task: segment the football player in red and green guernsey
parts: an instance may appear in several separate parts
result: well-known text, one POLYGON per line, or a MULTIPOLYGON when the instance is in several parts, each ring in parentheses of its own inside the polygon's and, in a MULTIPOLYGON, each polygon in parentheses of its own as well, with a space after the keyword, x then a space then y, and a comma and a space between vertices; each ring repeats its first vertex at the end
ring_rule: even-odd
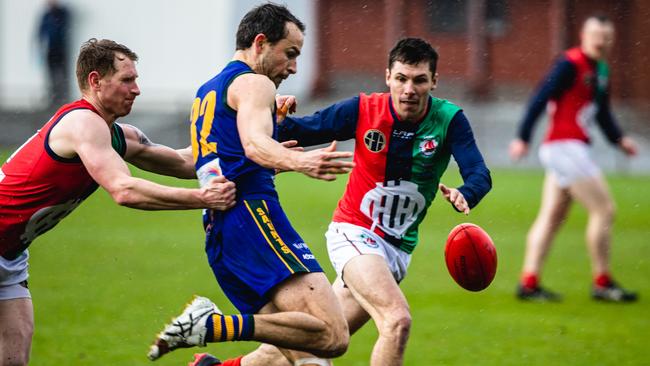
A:
POLYGON ((614 44, 615 34, 614 23, 607 17, 600 15, 591 15, 584 21, 580 35, 580 45, 566 51, 559 57, 551 71, 546 75, 531 100, 519 127, 517 138, 512 141, 509 149, 512 160, 519 160, 527 155, 534 127, 541 114, 547 109, 550 118, 546 135, 539 149, 539 158, 546 171, 539 212, 526 237, 526 245, 521 278, 515 294, 519 299, 529 301, 561 301, 562 296, 541 285, 542 270, 557 233, 565 221, 573 201, 585 207, 589 216, 585 238, 590 257, 593 279, 591 296, 594 300, 617 302, 635 302, 639 296, 636 292, 625 289, 612 278, 610 261, 612 230, 615 213, 615 205, 604 176, 590 152, 590 125, 597 124, 611 144, 630 158, 638 153, 637 143, 623 132, 614 117, 610 107, 609 69, 606 60, 614 44))
MULTIPOLYGON (((409 305, 398 285, 404 278, 418 239, 418 228, 438 190, 457 210, 466 214, 484 197, 491 187, 490 173, 477 147, 468 121, 460 108, 450 102, 430 96, 437 83, 436 66, 438 55, 431 45, 422 39, 409 38, 399 41, 390 53, 386 78, 390 93, 363 94, 341 101, 310 116, 298 118, 288 117, 279 125, 280 140, 296 139, 302 147, 337 140, 355 139, 354 165, 345 193, 339 203, 326 235, 329 255, 337 274, 334 290, 343 308, 351 333, 355 332, 372 318, 377 326, 379 335, 371 357, 370 365, 402 365, 411 324, 409 305), (458 190, 439 183, 452 155, 458 164, 464 183, 458 190)), ((262 365, 290 365, 270 346, 265 345, 255 352, 262 365)), ((329 365, 331 361, 312 359, 310 365, 329 365)), ((284 104, 294 102, 291 97, 284 104)))

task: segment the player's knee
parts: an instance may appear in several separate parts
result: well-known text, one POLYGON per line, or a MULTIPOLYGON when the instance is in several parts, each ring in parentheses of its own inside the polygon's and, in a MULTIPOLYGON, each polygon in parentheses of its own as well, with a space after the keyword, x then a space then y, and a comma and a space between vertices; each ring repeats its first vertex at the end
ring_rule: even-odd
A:
POLYGON ((614 203, 615 202, 610 201, 606 206, 605 211, 605 213, 610 221, 611 221, 614 219, 616 212, 616 207, 614 203))
POLYGON ((321 339, 319 350, 313 354, 323 358, 334 358, 342 356, 347 351, 350 335, 347 326, 342 327, 330 327, 327 332, 324 333, 321 339))
POLYGON ((330 340, 325 348, 319 357, 330 358, 336 358, 342 356, 347 351, 349 343, 349 335, 342 338, 335 338, 330 340))
POLYGON ((333 354, 330 358, 340 357, 347 351, 349 344, 350 336, 349 331, 346 324, 344 328, 335 333, 334 338, 333 344, 331 350, 333 354))
POLYGON ((25 349, 7 350, 5 348, 5 353, 2 360, 0 360, 0 366, 25 366, 29 364, 29 349, 25 349))
POLYGON ((15 357, 10 356, 5 358, 3 363, 0 364, 0 365, 5 366, 26 366, 28 365, 29 357, 27 356, 21 357, 23 356, 15 355, 15 357))
POLYGON ((13 328, 4 334, 5 340, 10 338, 11 342, 5 342, 4 353, 0 348, 0 354, 3 354, 3 358, 0 362, 0 365, 5 366, 17 366, 28 365, 30 353, 32 336, 33 336, 33 322, 26 322, 15 328, 13 328), (10 348, 7 348, 7 344, 11 344, 10 348))
POLYGON ((339 315, 330 320, 328 348, 330 355, 328 358, 334 358, 343 355, 347 350, 349 343, 350 336, 347 322, 342 314, 339 315))
POLYGON ((385 318, 380 326, 379 331, 382 336, 394 338, 400 343, 405 342, 410 332, 412 321, 411 315, 408 308, 400 308, 390 312, 385 318))
POLYGON ((614 204, 611 200, 606 202, 602 202, 597 208, 598 209, 593 210, 590 214, 597 216, 605 224, 612 222, 614 218, 616 209, 614 204))

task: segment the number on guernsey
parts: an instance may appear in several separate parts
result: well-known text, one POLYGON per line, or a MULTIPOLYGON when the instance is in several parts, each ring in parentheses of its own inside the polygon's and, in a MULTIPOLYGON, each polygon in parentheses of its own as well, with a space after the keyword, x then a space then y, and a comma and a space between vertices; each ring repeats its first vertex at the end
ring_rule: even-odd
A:
POLYGON ((32 242, 35 238, 51 229, 60 221, 76 208, 82 201, 81 199, 75 199, 62 204, 42 208, 33 214, 26 226, 25 231, 20 237, 22 244, 27 245, 32 242))

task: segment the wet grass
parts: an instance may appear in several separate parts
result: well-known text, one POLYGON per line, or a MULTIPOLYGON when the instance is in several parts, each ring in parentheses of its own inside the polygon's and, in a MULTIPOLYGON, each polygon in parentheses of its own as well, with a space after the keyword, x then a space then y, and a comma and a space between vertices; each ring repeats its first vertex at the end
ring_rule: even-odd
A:
MULTIPOLYGON (((440 200, 435 201, 421 229, 421 240, 402 288, 410 302, 414 322, 406 357, 406 365, 595 365, 644 364, 649 360, 650 296, 650 198, 647 194, 650 177, 613 176, 608 179, 619 210, 613 240, 613 273, 620 282, 641 292, 641 301, 631 305, 611 305, 592 302, 588 296, 590 282, 589 265, 583 238, 586 219, 584 210, 576 206, 559 236, 549 258, 544 277, 544 284, 566 296, 562 304, 519 303, 513 296, 523 254, 525 236, 538 208, 542 173, 500 170, 493 173, 494 189, 469 217, 458 214, 440 200), (448 275, 443 261, 443 249, 446 235, 453 226, 466 221, 477 223, 490 233, 498 249, 499 267, 495 281, 486 291, 470 293, 458 287, 448 275)), ((207 264, 204 254, 200 211, 150 212, 132 210, 115 206, 104 191, 100 190, 53 230, 39 238, 32 247, 30 288, 33 294, 36 322, 32 359, 33 365, 84 365, 97 362, 107 365, 147 365, 146 352, 155 332, 195 294, 210 296, 226 313, 235 311, 222 294, 207 264)), ((333 271, 327 259, 323 235, 345 183, 345 177, 334 183, 316 182, 298 174, 289 173, 278 176, 277 183, 286 212, 331 277, 333 271)), ((353 337, 349 351, 335 365, 367 365, 376 334, 373 324, 369 324, 353 337)), ((255 342, 212 344, 206 350, 224 359, 255 349, 255 342)), ((180 350, 157 361, 156 365, 185 365, 195 350, 180 350)), ((159 182, 192 186, 196 183, 157 178, 159 182)), ((451 168, 445 183, 459 183, 457 175, 451 168)))

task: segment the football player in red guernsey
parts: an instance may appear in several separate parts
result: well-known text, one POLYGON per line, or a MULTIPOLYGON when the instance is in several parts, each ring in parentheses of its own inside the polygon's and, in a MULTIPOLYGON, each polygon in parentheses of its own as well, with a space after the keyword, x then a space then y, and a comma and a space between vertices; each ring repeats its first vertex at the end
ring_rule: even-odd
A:
POLYGON ((33 330, 33 309, 30 292, 27 288, 28 246, 36 237, 52 228, 101 185, 118 204, 138 209, 151 210, 209 208, 223 210, 234 205, 235 185, 222 177, 214 179, 201 189, 173 188, 131 176, 125 160, 145 170, 181 178, 196 178, 190 149, 177 150, 161 145, 154 144, 139 130, 133 126, 115 123, 116 119, 129 114, 135 99, 141 93, 135 80, 138 76, 135 66, 138 56, 128 48, 113 41, 92 39, 82 45, 77 64, 77 76, 82 98, 75 102, 62 106, 46 124, 13 154, 0 169, 0 364, 23 365, 28 364, 33 330))
POLYGON ((540 159, 546 170, 546 174, 540 211, 528 234, 526 251, 520 284, 517 289, 517 295, 521 300, 559 301, 561 296, 542 287, 540 281, 542 267, 555 235, 565 219, 573 200, 587 208, 589 216, 586 234, 587 245, 591 259, 593 278, 592 297, 597 300, 621 302, 636 301, 637 295, 620 287, 610 276, 610 243, 614 212, 614 204, 601 171, 590 156, 589 147, 590 140, 587 128, 590 123, 597 122, 609 141, 627 155, 632 156, 637 153, 636 143, 622 133, 609 109, 609 69, 605 61, 614 41, 614 24, 604 16, 592 16, 585 20, 582 30, 580 46, 568 50, 561 56, 532 99, 519 129, 518 137, 510 144, 510 155, 516 161, 527 154, 533 127, 539 116, 547 106, 550 114, 549 128, 539 152, 540 159))

